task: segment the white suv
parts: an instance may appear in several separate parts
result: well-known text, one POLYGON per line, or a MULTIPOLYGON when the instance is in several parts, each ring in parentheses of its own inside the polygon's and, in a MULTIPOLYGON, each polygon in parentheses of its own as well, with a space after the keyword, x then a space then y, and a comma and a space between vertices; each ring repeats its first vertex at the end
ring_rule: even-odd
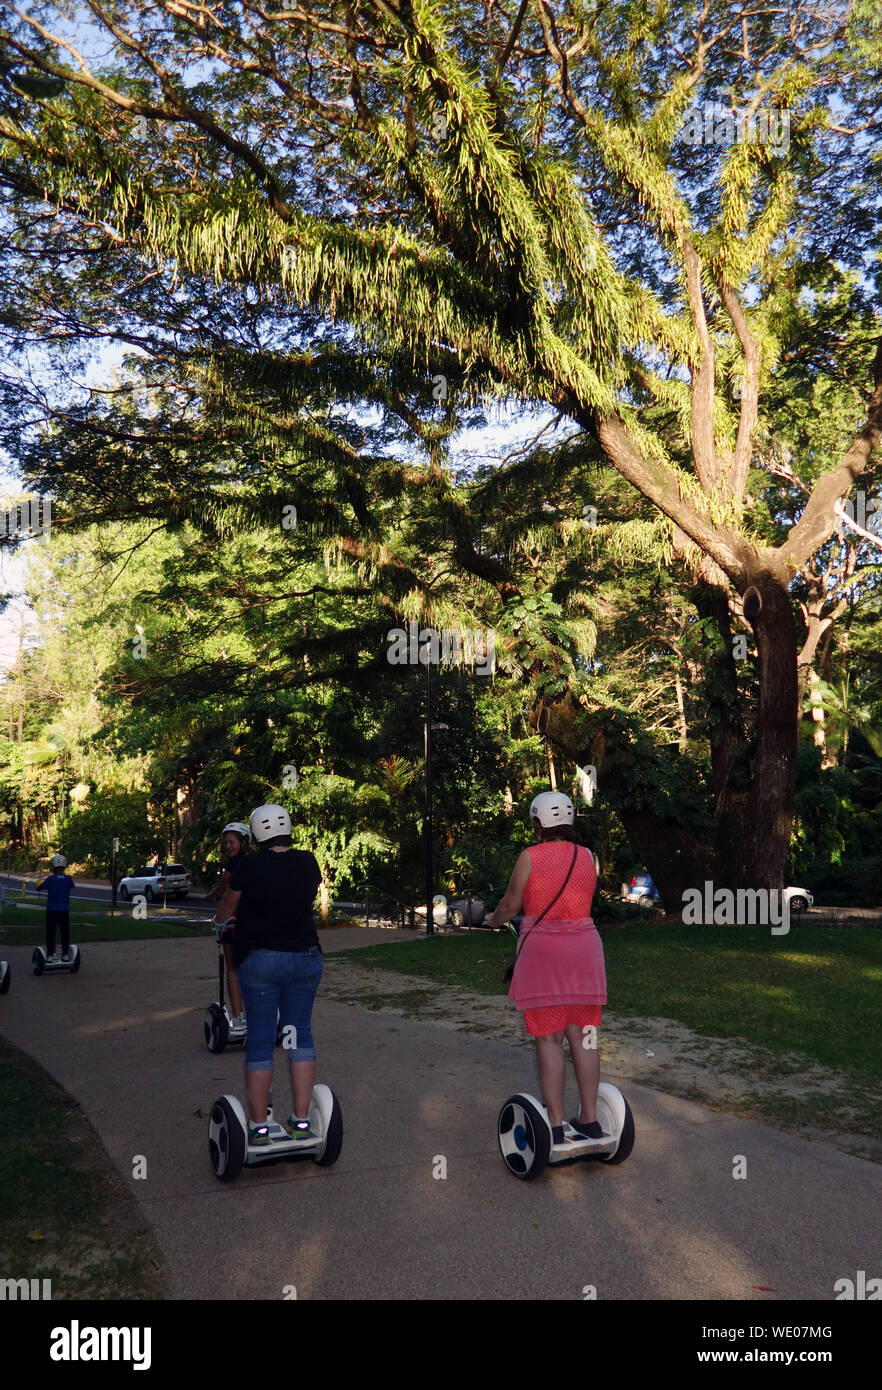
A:
POLYGON ((179 864, 170 864, 150 867, 141 867, 121 879, 119 885, 119 895, 124 902, 137 895, 143 895, 148 902, 163 898, 185 899, 191 886, 191 879, 184 866, 179 864))

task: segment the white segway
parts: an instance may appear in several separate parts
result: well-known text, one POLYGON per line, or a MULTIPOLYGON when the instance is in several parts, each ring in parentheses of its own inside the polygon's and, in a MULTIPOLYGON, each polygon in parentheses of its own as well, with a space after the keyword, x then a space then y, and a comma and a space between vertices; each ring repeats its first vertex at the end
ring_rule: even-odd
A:
POLYGON ((220 1053, 230 1044, 244 1044, 247 1040, 247 1028, 232 1030, 232 1016, 225 1000, 225 959, 223 943, 232 939, 231 935, 234 919, 230 921, 220 926, 215 925, 215 935, 218 945, 219 999, 211 1004, 205 1013, 203 1023, 204 1040, 208 1050, 214 1053, 220 1053))
MULTIPOLYGON (((211 1004, 205 1013, 203 1021, 203 1033, 206 1046, 210 1052, 217 1053, 223 1052, 228 1045, 245 1045, 247 1041, 247 1026, 233 1029, 233 1018, 225 999, 225 957, 222 942, 231 940, 235 918, 219 926, 215 925, 215 934, 218 944, 219 999, 211 1004), (224 935, 229 928, 230 934, 224 935)), ((281 1021, 277 1021, 277 1031, 275 1045, 280 1047, 282 1040, 281 1021)))
POLYGON ((7 993, 10 987, 11 981, 11 968, 8 962, 4 961, 0 961, 0 995, 7 993))
POLYGON ((215 1175, 220 1181, 232 1182, 244 1168, 271 1165, 283 1160, 309 1159, 322 1166, 330 1166, 338 1160, 342 1148, 343 1134, 342 1114, 339 1102, 328 1086, 317 1084, 313 1089, 309 1110, 309 1128, 316 1138, 308 1140, 292 1139, 284 1128, 272 1118, 272 1111, 268 1110, 269 1143, 257 1145, 248 1143, 248 1125, 245 1111, 237 1097, 230 1095, 221 1096, 213 1105, 209 1121, 209 1157, 215 1175))
POLYGON ((58 955, 48 956, 43 947, 36 947, 33 952, 32 959, 33 973, 37 976, 58 971, 68 971, 76 974, 80 969, 82 957, 79 948, 75 945, 71 945, 68 959, 58 955))
POLYGON ((632 1152, 635 1136, 633 1116, 627 1101, 618 1089, 610 1083, 601 1082, 598 1089, 597 1118, 603 1132, 602 1139, 582 1138, 568 1123, 563 1124, 565 1143, 554 1145, 552 1128, 544 1105, 528 1094, 520 1093, 509 1097, 500 1110, 497 1129, 500 1152, 509 1172, 522 1180, 531 1180, 539 1176, 549 1164, 567 1164, 584 1159, 596 1159, 610 1165, 623 1163, 632 1152))

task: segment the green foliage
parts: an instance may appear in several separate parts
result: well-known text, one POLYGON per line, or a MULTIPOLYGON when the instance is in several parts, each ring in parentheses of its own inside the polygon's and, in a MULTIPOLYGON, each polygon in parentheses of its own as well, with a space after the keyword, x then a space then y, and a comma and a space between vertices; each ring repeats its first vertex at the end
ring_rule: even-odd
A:
POLYGON ((162 830, 153 823, 148 811, 149 795, 146 791, 125 791, 107 789, 99 793, 93 791, 83 804, 75 806, 60 825, 60 842, 69 863, 82 865, 87 873, 103 877, 110 877, 113 838, 118 836, 120 844, 117 860, 117 873, 121 878, 130 870, 167 854, 167 840, 162 830))
MULTIPOLYGON (((30 591, 41 639, 7 683, 10 738, 0 748, 0 810, 16 838, 47 844, 77 780, 93 790, 65 824, 106 835, 101 802, 145 798, 141 831, 198 868, 215 859, 220 826, 272 795, 292 805, 339 892, 363 876, 417 893, 421 874, 423 671, 390 667, 385 634, 397 624, 494 630, 497 674, 437 673, 436 820, 446 873, 497 873, 524 835, 525 798, 547 773, 534 710, 554 705, 550 750, 567 785, 605 715, 619 712, 590 829, 618 856, 629 812, 710 833, 722 783, 750 790, 761 706, 758 662, 732 663, 729 642, 740 623, 732 577, 785 541, 811 489, 862 427, 880 319, 879 287, 867 272, 880 240, 872 155, 832 124, 875 130, 880 110, 879 27, 872 5, 746 14, 742 48, 730 43, 731 5, 713 0, 700 15, 646 0, 525 6, 517 33, 499 6, 425 3, 255 11, 247 2, 199 16, 126 0, 112 14, 90 13, 103 58, 94 82, 52 30, 69 22, 56 5, 4 19, 0 175, 10 209, 0 288, 2 442, 32 485, 58 501, 52 543, 31 556, 30 591), (792 117, 788 159, 759 142, 694 147, 683 138, 688 106, 722 100, 784 110, 792 117), (759 401, 749 476, 741 488, 731 462, 741 415, 733 391, 745 369, 745 326, 756 346, 759 401), (489 463, 458 452, 465 431, 487 425, 496 407, 527 442, 489 463), (110 391, 79 389, 107 337, 125 347, 110 391), (716 472, 703 476, 696 440, 705 409, 713 424, 716 472), (694 586, 717 587, 714 613, 694 586)), ((793 608, 833 624, 820 671, 831 755, 845 764, 858 733, 876 753, 882 706, 877 559, 870 545, 830 534, 792 582, 793 608)), ((827 831, 801 806, 797 832, 845 857, 850 840, 837 814, 827 831)))

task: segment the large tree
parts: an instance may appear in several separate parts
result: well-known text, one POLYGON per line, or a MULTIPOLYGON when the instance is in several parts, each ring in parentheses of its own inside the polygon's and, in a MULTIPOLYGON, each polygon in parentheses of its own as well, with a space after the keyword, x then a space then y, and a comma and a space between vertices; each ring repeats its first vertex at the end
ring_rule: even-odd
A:
MULTIPOLYGON (((55 411, 52 431, 29 445, 15 385, 7 397, 23 426, 16 438, 36 483, 117 515, 227 516, 276 515, 293 485, 305 518, 353 564, 378 575, 398 606, 438 616, 430 536, 443 524, 450 563, 505 609, 532 586, 496 518, 486 527, 446 465, 455 430, 482 395, 547 409, 566 425, 556 450, 539 445, 521 468, 551 486, 566 462, 581 476, 605 462, 664 517, 667 554, 700 619, 722 638, 706 654, 715 834, 684 843, 672 889, 710 871, 731 884, 779 885, 790 842, 799 712, 797 607, 790 586, 835 531, 836 504, 865 473, 882 429, 882 332, 871 258, 879 249, 879 200, 869 176, 880 109, 880 24, 871 0, 816 5, 635 0, 458 4, 372 0, 265 8, 250 4, 89 0, 91 29, 76 36, 48 4, 36 18, 1 0, 8 22, 0 37, 6 88, 0 178, 11 193, 4 319, 15 341, 123 339, 147 355, 144 376, 161 395, 162 432, 144 409, 127 432, 104 401, 55 411), (854 397, 847 438, 811 454, 796 485, 769 511, 765 444, 782 426, 783 345, 805 300, 840 302, 848 285, 847 338, 812 339, 801 370, 844 374, 854 397), (742 622, 756 639, 757 702, 741 697, 730 638, 742 622), (389 524, 389 505, 398 499, 414 519, 404 531, 389 524), (235 478, 224 479, 221 446, 235 449, 235 478)), ((550 733, 580 756, 579 705, 564 691, 550 733)), ((549 583, 539 564, 532 589, 549 583)))

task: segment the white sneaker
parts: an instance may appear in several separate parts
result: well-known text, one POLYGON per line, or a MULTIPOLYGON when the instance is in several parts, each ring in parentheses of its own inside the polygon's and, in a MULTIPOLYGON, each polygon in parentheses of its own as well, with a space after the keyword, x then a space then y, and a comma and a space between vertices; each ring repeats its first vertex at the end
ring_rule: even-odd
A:
POLYGON ((59 963, 59 956, 55 953, 50 954, 52 955, 47 956, 47 963, 59 963))
POLYGON ((73 959, 72 952, 68 951, 68 952, 62 955, 61 959, 63 963, 71 963, 73 959))

